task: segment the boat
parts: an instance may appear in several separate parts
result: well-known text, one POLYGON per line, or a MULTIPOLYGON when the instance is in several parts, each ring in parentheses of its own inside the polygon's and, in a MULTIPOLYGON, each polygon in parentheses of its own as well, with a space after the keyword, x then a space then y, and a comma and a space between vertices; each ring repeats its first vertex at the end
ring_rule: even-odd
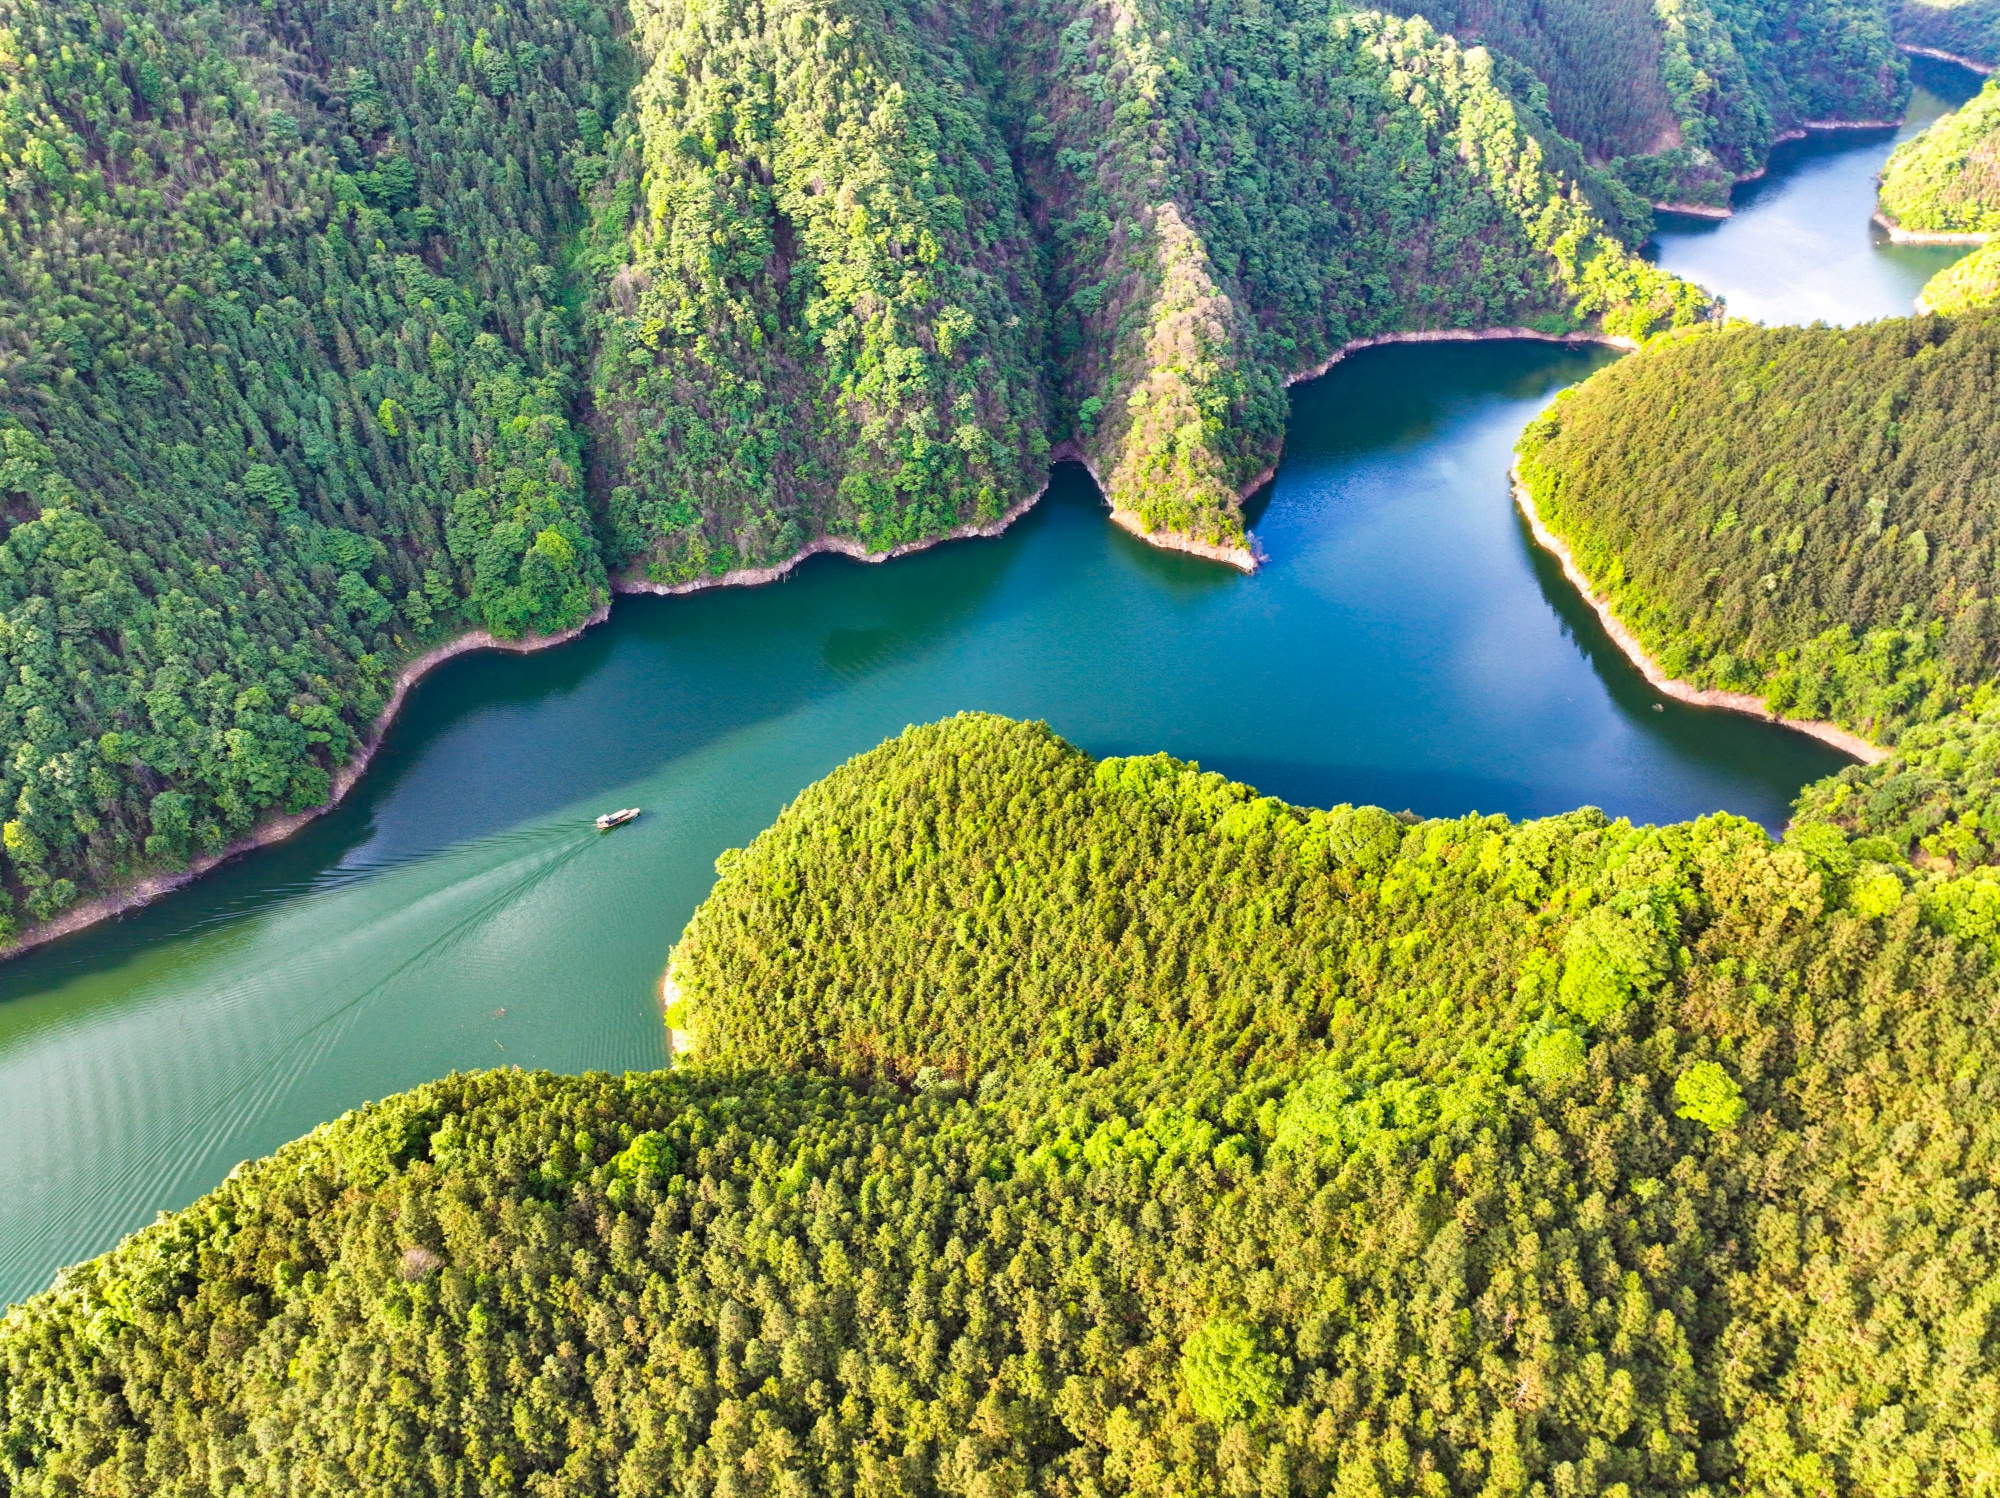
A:
POLYGON ((636 819, 640 814, 640 808, 632 807, 601 815, 595 819, 596 828, 601 832, 607 831, 636 819))

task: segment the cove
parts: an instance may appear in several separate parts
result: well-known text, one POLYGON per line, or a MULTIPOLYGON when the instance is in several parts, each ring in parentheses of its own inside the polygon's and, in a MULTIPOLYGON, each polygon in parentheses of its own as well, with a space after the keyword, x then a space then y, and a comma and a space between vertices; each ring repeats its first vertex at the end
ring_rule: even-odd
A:
POLYGON ((1720 222, 1660 213, 1653 258, 1664 267, 1725 297, 1730 315, 1770 323, 1851 323, 1913 314, 1916 295, 1929 278, 1969 252, 1972 246, 1895 245, 1871 219, 1875 208, 1876 179, 1891 149, 1976 95, 1985 80, 1969 69, 1933 58, 1911 57, 1914 88, 1903 125, 1895 129, 1825 131, 1776 146, 1766 176, 1736 187, 1732 218, 1720 222))
MULTIPOLYGON (((357 1104, 459 1067, 651 1068, 665 1060, 656 988, 671 942, 712 881, 715 856, 752 838, 802 786, 906 725, 973 708, 1043 719, 1093 754, 1170 750, 1297 802, 1369 801, 1428 814, 1542 815, 1590 803, 1635 820, 1668 820, 1726 808, 1778 826, 1797 787, 1845 762, 1825 746, 1766 724, 1657 698, 1526 534, 1507 492, 1508 450, 1532 412, 1613 354, 1528 343, 1398 345, 1358 353, 1294 394, 1286 460, 1252 518, 1269 563, 1255 576, 1147 547, 1114 528, 1084 474, 1060 470, 1045 501, 1001 539, 956 544, 876 568, 820 556, 768 589, 620 600, 608 624, 539 656, 464 656, 421 682, 353 797, 291 840, 231 865, 156 905, 0 967, 0 1300, 16 1300, 262 1153, 357 1104), (646 808, 636 825, 599 837, 588 817, 623 804, 646 808)), ((1745 266, 1775 251, 1750 213, 1704 233, 1704 245, 1745 266)), ((1815 176, 1784 165, 1759 189, 1814 222, 1815 176)), ((1871 174, 1888 148, 1881 135, 1843 143, 1871 174)))

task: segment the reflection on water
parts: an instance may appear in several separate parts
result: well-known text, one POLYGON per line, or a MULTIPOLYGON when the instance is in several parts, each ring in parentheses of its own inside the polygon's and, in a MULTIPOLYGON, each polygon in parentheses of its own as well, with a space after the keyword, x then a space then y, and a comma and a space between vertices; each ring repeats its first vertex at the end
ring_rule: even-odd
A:
MULTIPOLYGON (((288 843, 243 860, 156 906, 0 968, 0 1299, 14 1299, 273 1147, 356 1104, 461 1067, 653 1068, 665 1060, 655 993, 670 944, 712 880, 716 854, 753 837, 804 785, 906 725, 973 708, 1043 719, 1093 753, 1172 751, 1304 804, 1364 801, 1426 813, 1544 814, 1590 803, 1644 821, 1730 809, 1776 826, 1798 786, 1843 762, 1825 746, 1764 724, 1658 699, 1527 535, 1507 495, 1509 447, 1534 409, 1611 356, 1531 344, 1431 345, 1372 349, 1296 392, 1285 464, 1252 513, 1271 563, 1254 576, 1145 546, 1109 524, 1086 477, 1060 472, 1047 500, 1001 540, 958 544, 876 568, 820 557, 774 588, 620 602, 607 626, 543 655, 461 657, 420 685, 353 799, 288 843), (621 804, 646 808, 640 822, 600 837, 588 817, 621 804)), ((1871 247, 1864 225, 1886 134, 1793 148, 1727 225, 1661 234, 1662 261, 1727 293, 1739 314, 1848 321, 1905 309, 1930 262, 1871 247)))
POLYGON ((1111 525, 1081 472, 1061 472, 1046 502, 1002 539, 947 547, 876 569, 822 557, 771 589, 620 602, 609 625, 535 657, 461 657, 420 685, 354 799, 286 844, 246 859, 161 904, 0 969, 1 1294, 14 1298, 261 1153, 356 1104, 459 1067, 650 1068, 664 1061, 655 986, 672 940, 712 880, 716 854, 753 837, 802 786, 903 726, 971 707, 1042 719, 1095 753, 1168 749, 1302 802, 1370 801, 1432 813, 1544 814, 1584 803, 1655 821, 1727 807, 1775 824, 1798 786, 1839 763, 1823 746, 1745 719, 1658 702, 1523 534, 1504 477, 1512 437, 1539 404, 1610 356, 1534 345, 1485 343, 1376 349, 1296 392, 1290 449, 1257 523, 1272 562, 1254 577, 1145 546, 1111 525), (588 816, 627 803, 646 808, 634 825, 599 837, 588 816))
POLYGON ((1776 147, 1766 177, 1736 187, 1733 218, 1719 222, 1668 214, 1660 215, 1654 255, 1660 265, 1725 297, 1730 315, 1771 323, 1845 324, 1912 314, 1917 293, 1929 278, 1969 252, 1969 246, 1895 245, 1872 220, 1878 175, 1891 149, 1979 92, 1980 76, 1952 64, 1919 58, 1911 59, 1916 87, 1904 125, 1899 129, 1824 132, 1776 147))

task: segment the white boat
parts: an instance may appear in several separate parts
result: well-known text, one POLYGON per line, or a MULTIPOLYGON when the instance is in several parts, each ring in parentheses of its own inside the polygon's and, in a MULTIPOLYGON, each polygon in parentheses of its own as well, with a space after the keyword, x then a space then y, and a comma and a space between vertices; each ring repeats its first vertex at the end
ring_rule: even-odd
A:
POLYGON ((601 815, 595 819, 596 828, 601 832, 607 831, 636 819, 640 814, 640 808, 632 807, 601 815))

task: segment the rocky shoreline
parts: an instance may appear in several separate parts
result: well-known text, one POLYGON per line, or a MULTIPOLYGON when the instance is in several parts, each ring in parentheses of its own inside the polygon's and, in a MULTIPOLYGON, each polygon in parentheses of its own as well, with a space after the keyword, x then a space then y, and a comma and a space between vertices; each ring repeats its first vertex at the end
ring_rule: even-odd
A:
POLYGON ((847 537, 821 537, 780 561, 767 567, 736 569, 715 576, 668 584, 630 575, 613 579, 614 592, 637 595, 679 596, 722 587, 754 587, 780 581, 804 561, 816 555, 831 554, 872 565, 923 551, 950 541, 996 538, 1034 507, 1047 491, 1047 480, 1042 487, 1013 506, 991 522, 961 525, 939 535, 900 544, 879 552, 871 552, 859 542, 847 537))
POLYGON ((1569 581, 1597 615, 1613 641, 1655 689, 1665 695, 1694 706, 1718 708, 1756 717, 1817 738, 1863 763, 1872 764, 1887 758, 1892 752, 1828 721, 1791 719, 1771 712, 1760 699, 1749 694, 1701 688, 1668 676, 1595 589, 1562 538, 1548 529, 1517 469, 1509 470, 1513 495, 1537 543, 1557 559, 1569 581))
POLYGON ((1993 64, 1983 63, 1966 56, 1934 48, 1908 44, 1898 44, 1898 49, 1907 55, 1924 57, 1956 64, 1981 75, 1991 75, 1994 70, 1993 64))
POLYGON ((1987 243, 1993 236, 1990 232, 1970 231, 1928 231, 1903 229, 1891 219, 1879 207, 1872 215, 1872 222, 1886 231, 1892 242, 1917 245, 1975 245, 1987 243))

